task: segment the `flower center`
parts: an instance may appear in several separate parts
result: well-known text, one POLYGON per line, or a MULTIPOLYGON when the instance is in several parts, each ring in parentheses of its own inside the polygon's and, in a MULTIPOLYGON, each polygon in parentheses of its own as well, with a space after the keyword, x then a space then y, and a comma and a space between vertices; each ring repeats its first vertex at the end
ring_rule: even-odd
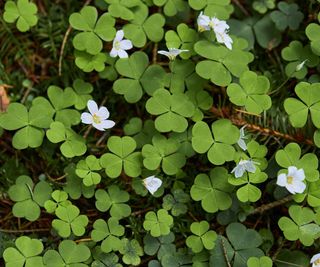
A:
POLYGON ((114 47, 116 50, 120 50, 120 41, 115 41, 114 47))
POLYGON ((320 259, 318 259, 313 263, 317 266, 320 265, 320 259))
POLYGON ((99 124, 101 123, 101 119, 96 113, 95 115, 94 113, 93 118, 94 123, 99 124))
POLYGON ((216 26, 216 24, 212 21, 210 21, 209 24, 210 27, 214 29, 216 26))
POLYGON ((293 176, 287 176, 287 182, 288 184, 292 184, 293 182, 293 176))

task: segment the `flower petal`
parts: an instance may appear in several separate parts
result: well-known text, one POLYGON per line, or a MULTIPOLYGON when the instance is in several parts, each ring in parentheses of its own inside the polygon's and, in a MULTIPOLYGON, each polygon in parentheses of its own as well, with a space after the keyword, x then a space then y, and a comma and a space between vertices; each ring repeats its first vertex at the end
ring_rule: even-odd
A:
POLYGON ((245 142, 242 138, 240 138, 237 143, 242 150, 246 151, 247 150, 247 146, 245 142))
POLYGON ((303 169, 300 169, 296 171, 296 175, 295 178, 300 181, 303 181, 305 178, 305 174, 303 169))
POLYGON ((120 43, 120 48, 124 50, 128 50, 132 48, 133 46, 131 41, 129 40, 122 40, 120 43))
POLYGON ((120 49, 119 51, 118 49, 118 54, 120 58, 128 58, 128 53, 124 50, 120 49))
POLYGON ((93 122, 93 118, 91 114, 87 112, 83 112, 81 115, 81 119, 82 123, 87 124, 92 124, 93 122))
POLYGON ((101 127, 105 130, 105 129, 109 129, 113 127, 114 127, 115 123, 114 121, 110 120, 104 120, 98 125, 101 127))
POLYGON ((298 169, 294 166, 289 166, 288 169, 288 176, 297 176, 295 174, 297 170, 298 169))
POLYGON ((113 47, 110 53, 109 53, 111 57, 115 58, 116 57, 118 56, 118 50, 117 50, 114 48, 113 47))
POLYGON ((89 110, 92 115, 98 112, 98 107, 96 102, 92 100, 90 100, 87 102, 87 106, 89 110))
POLYGON ((97 115, 101 118, 99 119, 103 120, 107 119, 110 115, 110 114, 107 108, 103 106, 101 107, 100 107, 97 113, 97 115))
POLYGON ((278 175, 276 184, 283 187, 287 185, 287 175, 283 173, 278 175))
POLYGON ((306 188, 306 184, 300 181, 294 181, 292 185, 294 189, 295 192, 298 193, 302 193, 304 192, 306 188))
POLYGON ((98 123, 93 122, 92 125, 92 126, 100 131, 104 131, 106 130, 102 127, 102 123, 96 124, 98 123))
POLYGON ((114 40, 121 41, 123 39, 124 35, 124 31, 122 30, 120 30, 116 32, 116 35, 114 40))
POLYGON ((154 176, 152 176, 145 178, 143 181, 143 183, 147 190, 152 194, 153 194, 160 188, 162 184, 162 180, 154 176))
POLYGON ((310 263, 314 263, 316 260, 320 259, 320 253, 316 254, 311 258, 310 263))

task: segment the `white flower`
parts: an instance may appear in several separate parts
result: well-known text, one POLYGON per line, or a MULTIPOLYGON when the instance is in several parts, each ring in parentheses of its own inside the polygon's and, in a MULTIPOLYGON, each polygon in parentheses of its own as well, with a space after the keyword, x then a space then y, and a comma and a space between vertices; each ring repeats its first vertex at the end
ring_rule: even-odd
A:
POLYGON ((284 174, 284 173, 278 175, 277 180, 277 185, 284 187, 291 193, 293 194, 298 193, 303 193, 306 187, 306 185, 303 181, 305 178, 305 174, 303 169, 299 169, 299 171, 296 166, 292 166, 288 167, 288 174, 284 174))
POLYGON ((90 112, 91 113, 85 112, 84 111, 81 115, 81 119, 82 123, 88 124, 92 124, 92 126, 101 131, 103 131, 106 129, 112 128, 115 124, 115 122, 111 120, 106 120, 108 119, 110 114, 107 108, 103 106, 99 108, 98 107, 95 101, 91 100, 87 101, 87 106, 90 112))
POLYGON ((240 161, 237 165, 231 172, 231 173, 235 173, 235 177, 237 178, 242 177, 245 171, 253 173, 255 173, 256 170, 256 166, 253 164, 260 164, 257 162, 252 161, 252 159, 248 159, 250 160, 240 160, 240 161))
POLYGON ((143 183, 147 190, 152 194, 154 194, 159 188, 162 184, 162 180, 154 176, 151 176, 144 179, 143 178, 143 183))
POLYGON ((312 267, 320 267, 320 253, 316 254, 312 257, 310 262, 312 265, 312 267))
POLYGON ((210 26, 209 25, 210 21, 210 17, 202 14, 204 13, 202 12, 201 11, 197 19, 198 29, 199 32, 207 31, 210 30, 210 26))
POLYGON ((133 46, 131 41, 129 40, 123 40, 124 34, 123 30, 120 30, 116 32, 116 35, 113 41, 113 47, 110 53, 111 58, 112 57, 116 57, 118 56, 121 58, 128 58, 128 55, 126 51, 124 50, 128 50, 132 48, 133 46))
POLYGON ((218 18, 214 17, 210 19, 209 25, 214 31, 217 36, 217 33, 223 33, 227 32, 228 28, 229 30, 229 25, 225 22, 227 21, 216 19, 218 18))
POLYGON ((183 52, 187 52, 190 50, 184 50, 173 48, 168 48, 169 51, 161 50, 158 51, 158 54, 161 54, 167 56, 170 60, 174 60, 176 57, 178 55, 183 52))
POLYGON ((215 32, 217 41, 220 43, 224 43, 227 48, 231 50, 232 50, 232 45, 233 41, 232 39, 227 32, 215 32))
POLYGON ((237 144, 241 147, 240 148, 244 150, 244 151, 247 150, 247 146, 244 140, 245 139, 246 139, 244 131, 244 128, 247 126, 242 126, 244 127, 240 128, 240 136, 238 142, 237 140, 237 144))
POLYGON ((301 63, 296 66, 295 71, 298 71, 296 72, 300 71, 308 60, 308 59, 305 60, 301 62, 301 63))

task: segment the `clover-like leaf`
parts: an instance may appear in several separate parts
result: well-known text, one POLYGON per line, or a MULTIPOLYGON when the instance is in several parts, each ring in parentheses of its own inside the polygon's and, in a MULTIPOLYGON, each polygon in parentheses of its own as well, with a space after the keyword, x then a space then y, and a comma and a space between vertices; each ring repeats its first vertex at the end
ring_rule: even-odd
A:
POLYGON ((189 195, 185 193, 182 189, 177 189, 175 190, 174 190, 172 195, 170 194, 167 195, 163 197, 163 205, 162 203, 163 208, 167 210, 171 210, 171 214, 174 216, 178 216, 187 212, 187 207, 186 202, 187 204, 190 200, 190 199, 189 195))
POLYGON ((138 0, 128 0, 130 1, 122 0, 105 0, 105 2, 109 4, 108 9, 108 10, 111 15, 112 16, 116 18, 120 18, 124 20, 130 20, 134 19, 134 10, 142 3, 138 0))
POLYGON ((163 6, 163 10, 165 15, 169 17, 171 16, 175 16, 178 12, 182 12, 187 9, 187 7, 186 3, 182 0, 153 0, 154 4, 157 6, 163 6))
POLYGON ((107 59, 107 57, 105 53, 99 53, 95 55, 92 55, 86 52, 82 51, 75 50, 75 62, 76 66, 85 72, 91 72, 94 70, 98 72, 99 72, 103 71, 105 67, 105 63, 107 59))
MULTIPOLYGON (((199 91, 203 90, 204 84, 207 82, 195 72, 195 64, 190 60, 182 60, 176 59, 169 63, 170 73, 167 73, 164 80, 165 87, 169 88, 171 93, 185 93, 186 89, 199 91)), ((196 99, 190 98, 189 100, 196 104, 196 99)))
POLYGON ((66 206, 71 204, 71 203, 68 199, 68 194, 64 191, 59 190, 55 190, 51 195, 53 200, 47 200, 44 204, 45 209, 50 213, 54 213, 56 209, 60 206, 66 206))
POLYGON ((149 61, 148 57, 145 53, 141 52, 134 52, 129 58, 121 59, 117 61, 115 66, 118 73, 125 77, 123 78, 117 79, 113 85, 113 90, 119 94, 124 95, 125 100, 129 103, 135 103, 140 100, 145 90, 150 96, 157 89, 163 87, 163 80, 165 73, 162 67, 158 65, 152 65, 148 67, 149 61))
POLYGON ((178 133, 172 132, 169 137, 177 141, 180 145, 178 151, 179 152, 185 155, 186 158, 189 158, 195 155, 195 152, 193 148, 191 143, 192 137, 192 130, 191 126, 188 130, 182 133, 178 133))
POLYGON ((81 79, 75 79, 72 86, 74 88, 75 94, 75 98, 74 105, 76 109, 80 110, 84 109, 87 105, 88 100, 89 100, 92 98, 90 94, 93 90, 93 86, 89 83, 81 79))
POLYGON ((94 222, 93 226, 93 230, 91 234, 92 239, 96 242, 102 241, 101 246, 101 250, 104 252, 108 253, 112 251, 117 251, 119 250, 121 246, 121 242, 119 238, 120 237, 124 235, 124 228, 123 226, 119 224, 118 220, 116 218, 110 217, 107 222, 102 219, 99 219, 94 222))
POLYGON ((46 267, 58 267, 71 266, 84 267, 88 267, 88 265, 84 263, 90 258, 91 253, 89 248, 85 245, 81 243, 79 244, 71 240, 64 240, 59 244, 58 251, 54 250, 47 250, 43 257, 43 262, 46 267))
POLYGON ((158 237, 154 237, 149 234, 145 235, 144 240, 143 238, 144 244, 144 250, 147 255, 155 255, 157 252, 157 258, 161 260, 161 258, 167 254, 171 254, 175 249, 175 245, 171 242, 173 242, 175 238, 174 234, 171 232, 167 235, 166 235, 158 237))
POLYGON ((177 141, 172 138, 167 139, 163 136, 158 134, 152 138, 152 144, 147 144, 143 146, 142 151, 143 160, 143 164, 147 169, 151 170, 155 170, 161 165, 162 169, 166 174, 171 175, 175 174, 185 165, 186 161, 184 154, 178 152, 179 145, 177 141))
POLYGON ((172 131, 177 132, 184 132, 188 126, 188 122, 186 118, 189 118, 193 116, 195 109, 193 104, 185 94, 181 93, 176 93, 172 94, 167 90, 163 89, 159 89, 154 92, 152 97, 146 102, 146 108, 149 113, 154 115, 158 115, 155 121, 155 126, 158 131, 163 132, 168 132, 172 131))
POLYGON ((227 89, 227 93, 229 97, 231 102, 235 104, 240 106, 244 106, 248 112, 259 114, 264 111, 267 110, 271 107, 271 98, 267 95, 270 85, 269 81, 267 77, 261 75, 259 76, 255 73, 251 71, 244 71, 240 77, 240 85, 235 83, 230 84, 227 89))
POLYGON ((304 154, 301 158, 301 149, 299 145, 295 143, 290 143, 282 150, 278 150, 275 157, 278 164, 282 167, 287 169, 290 166, 294 166, 298 168, 298 169, 302 168, 304 171, 306 178, 309 182, 313 182, 318 180, 319 178, 318 163, 318 159, 315 154, 311 153, 304 154))
POLYGON ((97 55, 102 50, 103 44, 102 40, 106 41, 110 41, 114 38, 116 31, 114 27, 115 20, 109 13, 105 13, 98 18, 98 13, 96 8, 92 6, 85 6, 78 12, 71 14, 69 21, 72 27, 77 30, 82 32, 76 34, 76 35, 73 39, 73 44, 76 49, 80 51, 85 51, 92 55, 97 55))
POLYGON ((278 262, 277 267, 286 267, 289 265, 294 265, 292 264, 303 266, 308 266, 310 262, 310 257, 306 254, 301 251, 302 250, 282 249, 278 255, 277 256, 275 260, 278 262))
POLYGON ((64 90, 56 86, 50 86, 47 91, 48 96, 56 112, 54 120, 59 121, 63 123, 67 126, 75 125, 79 123, 80 121, 80 116, 79 112, 73 109, 67 109, 70 107, 74 105, 75 101, 76 95, 72 88, 68 87, 64 90))
POLYGON ((293 3, 289 3, 282 1, 277 4, 279 10, 278 10, 271 12, 270 16, 273 21, 278 29, 283 32, 288 26, 291 30, 297 30, 304 17, 303 12, 299 11, 299 7, 297 4, 293 3))
POLYGON ((41 241, 37 239, 32 239, 26 236, 20 236, 15 241, 15 247, 6 248, 3 254, 3 257, 7 267, 15 267, 32 266, 43 267, 42 257, 38 255, 41 254, 43 250, 43 245, 41 241))
POLYGON ((234 9, 232 5, 231 4, 231 0, 218 0, 220 1, 214 0, 188 0, 190 7, 196 10, 200 10, 204 9, 205 13, 209 16, 216 16, 217 18, 225 20, 229 18, 230 14, 232 13, 234 9))
POLYGON ((258 44, 263 48, 270 50, 276 47, 280 44, 282 39, 282 35, 280 31, 276 28, 276 26, 270 17, 270 14, 267 14, 254 24, 253 28, 256 38, 258 44))
POLYGON ((286 66, 285 71, 287 76, 290 77, 295 77, 299 79, 303 79, 307 74, 309 66, 311 68, 317 66, 319 63, 319 57, 313 54, 311 50, 310 45, 303 46, 301 42, 295 40, 290 43, 289 46, 284 48, 281 52, 282 58, 286 60, 286 61, 290 61, 286 66), (297 71, 296 69, 298 65, 302 63, 303 62, 305 62, 301 68, 301 69, 297 71))
POLYGON ((320 83, 316 83, 310 84, 306 82, 301 82, 296 85, 295 90, 296 94, 301 100, 294 98, 287 98, 284 102, 284 107, 289 116, 290 121, 293 126, 298 128, 302 127, 306 124, 309 112, 313 123, 317 128, 320 128, 320 83))
POLYGON ((69 237, 72 233, 76 236, 82 236, 85 232, 85 228, 87 225, 89 221, 88 222, 88 217, 85 215, 79 215, 80 211, 77 207, 77 206, 72 205, 68 205, 66 206, 59 206, 55 211, 56 216, 60 219, 54 219, 52 222, 52 227, 57 231, 60 236, 65 238, 69 237))
POLYGON ((124 132, 125 134, 133 137, 137 144, 137 148, 139 149, 140 148, 144 145, 152 142, 152 138, 157 132, 154 126, 154 122, 151 120, 145 120, 143 125, 143 123, 141 119, 137 117, 134 117, 130 119, 130 120, 124 127, 124 132))
MULTIPOLYGON (((213 99, 211 95, 206 91, 204 90, 200 90, 194 87, 192 87, 185 93, 194 104, 196 108, 194 114, 192 118, 192 120, 196 122, 202 120, 204 116, 204 111, 208 110, 212 107, 213 103, 213 99)), ((195 78, 193 75, 192 79, 194 80, 195 78)))
POLYGON ((227 119, 221 119, 214 122, 211 126, 211 131, 207 124, 203 121, 197 122, 194 126, 192 130, 192 145, 195 151, 202 154, 207 152, 207 155, 210 162, 215 165, 221 165, 228 161, 233 160, 235 151, 233 144, 237 143, 240 136, 239 129, 235 126, 227 119), (227 131, 228 135, 225 134, 227 131))
POLYGON ((210 226, 208 222, 206 221, 201 221, 199 222, 193 222, 190 227, 191 232, 195 235, 188 236, 186 240, 186 242, 187 246, 191 248, 194 253, 198 253, 202 251, 204 247, 206 250, 210 250, 214 248, 217 235, 215 231, 211 230, 209 230, 210 226))
POLYGON ((16 25, 19 31, 24 32, 28 31, 29 29, 37 24, 38 20, 38 18, 36 14, 38 10, 37 5, 33 3, 28 0, 18 0, 16 4, 14 1, 7 1, 5 4, 3 17, 6 22, 11 23, 15 22, 17 19, 17 21, 16 25))
POLYGON ((60 147, 60 151, 65 157, 70 158, 83 155, 86 151, 87 148, 83 137, 77 134, 70 128, 64 127, 66 126, 62 123, 57 121, 51 123, 50 128, 46 133, 48 139, 53 143, 58 143, 63 142, 60 147))
POLYGON ((177 32, 176 32, 172 30, 167 31, 165 35, 166 45, 169 48, 176 48, 184 50, 189 50, 179 56, 184 59, 188 59, 191 55, 195 54, 193 47, 198 38, 197 32, 193 29, 188 27, 185 23, 182 23, 177 26, 177 32))
POLYGON ((143 226, 145 230, 150 231, 151 236, 156 237, 157 237, 170 234, 170 230, 173 225, 173 218, 172 216, 168 214, 167 210, 163 209, 159 209, 156 213, 152 211, 149 212, 145 215, 145 219, 143 223, 143 226))
POLYGON ((311 43, 311 48, 314 53, 319 56, 320 56, 320 42, 319 44, 320 38, 319 34, 320 32, 320 25, 315 23, 310 23, 307 27, 305 31, 307 36, 311 43))
POLYGON ((271 267, 273 266, 273 262, 271 258, 266 256, 264 256, 259 258, 257 257, 250 257, 247 262, 247 266, 250 267, 271 267))
POLYGON ((94 196, 95 190, 95 186, 86 186, 83 184, 83 180, 77 176, 75 172, 76 168, 75 164, 71 163, 64 170, 66 177, 66 184, 63 188, 64 191, 68 193, 71 199, 79 199, 82 195, 86 198, 90 198, 94 196))
POLYGON ((233 189, 233 186, 228 183, 228 179, 229 175, 226 169, 222 167, 216 167, 210 171, 210 177, 205 174, 198 174, 195 179, 193 186, 191 188, 190 193, 193 200, 197 201, 201 201, 202 208, 209 213, 213 213, 219 210, 224 210, 229 209, 232 203, 232 199, 230 193, 233 189))
POLYGON ((122 245, 120 249, 120 253, 124 255, 123 256, 122 259, 124 263, 128 265, 132 265, 136 266, 140 264, 141 261, 140 256, 144 255, 143 254, 143 250, 138 241, 134 239, 132 240, 128 240, 127 238, 123 238, 125 239, 122 239, 122 245))
POLYGON ((115 178, 121 175, 122 168, 126 174, 131 177, 136 177, 140 175, 141 171, 141 160, 142 162, 141 152, 134 152, 136 148, 136 144, 135 140, 131 137, 127 136, 122 137, 115 136, 111 136, 108 140, 107 146, 111 153, 106 153, 100 158, 100 162, 101 166, 105 169, 106 174, 111 178, 115 178))
POLYGON ((107 191, 106 191, 102 189, 98 189, 95 194, 96 202, 96 206, 99 211, 104 212, 108 211, 109 210, 111 216, 115 218, 120 219, 126 217, 128 217, 131 213, 131 209, 129 205, 125 204, 129 199, 129 195, 126 191, 120 190, 119 186, 113 185, 112 185, 108 187, 107 191))
POLYGON ((12 211, 14 216, 20 218, 25 218, 30 221, 34 221, 38 219, 40 215, 40 207, 43 207, 46 200, 50 199, 50 197, 52 190, 51 186, 47 182, 43 181, 38 182, 35 186, 30 177, 24 175, 18 177, 14 185, 10 187, 8 192, 9 196, 12 200, 16 202, 13 206, 12 211))
POLYGON ((269 9, 274 9, 276 5, 275 4, 275 0, 255 0, 252 4, 253 9, 254 9, 258 12, 262 14, 266 13, 268 10, 269 9))
POLYGON ((40 105, 32 106, 28 111, 26 107, 19 103, 11 103, 8 108, 6 112, 0 114, 0 127, 1 127, 7 130, 18 130, 15 134, 12 139, 12 145, 17 149, 24 149, 29 147, 34 148, 39 147, 42 143, 44 135, 44 131, 40 128, 48 128, 52 120, 53 113, 52 108, 45 105, 40 105))
POLYGON ((76 169, 76 173, 79 177, 83 179, 83 182, 85 186, 89 186, 99 184, 101 180, 101 175, 94 171, 98 171, 101 170, 100 162, 99 161, 95 156, 91 155, 84 160, 80 160, 77 165, 76 169))
POLYGON ((278 224, 283 233, 286 238, 291 241, 300 240, 304 246, 311 246, 314 242, 314 241, 318 236, 320 232, 320 226, 315 223, 310 223, 315 220, 315 215, 312 210, 306 207, 301 207, 297 205, 292 205, 289 209, 289 214, 292 219, 285 217, 281 217, 278 224))
POLYGON ((156 13, 149 16, 149 10, 147 6, 141 4, 135 8, 134 15, 133 19, 123 27, 125 37, 132 41, 133 45, 136 47, 143 47, 146 43, 148 39, 153 42, 158 42, 163 39, 164 31, 163 27, 165 23, 165 19, 163 15, 159 13, 156 13))
POLYGON ((219 44, 203 40, 197 42, 194 47, 195 51, 201 56, 207 58, 207 60, 199 61, 196 67, 196 71, 198 75, 205 79, 209 79, 215 84, 219 86, 226 86, 230 84, 232 79, 232 75, 239 77, 244 71, 248 70, 248 65, 253 59, 252 54, 243 50, 247 45, 246 41, 242 39, 235 39, 232 51, 231 50, 219 44))
POLYGON ((238 199, 242 202, 255 202, 261 198, 262 194, 260 189, 256 186, 254 184, 262 183, 266 181, 268 177, 267 173, 261 172, 259 168, 258 167, 254 173, 251 173, 247 172, 240 178, 236 178, 232 176, 229 177, 229 183, 233 185, 244 185, 238 189, 236 193, 238 199))
POLYGON ((262 243, 262 239, 258 232, 252 229, 248 229, 243 225, 239 223, 230 223, 226 229, 227 236, 235 252, 233 260, 233 266, 239 267, 242 266, 246 266, 247 260, 251 257, 260 257, 265 255, 262 250, 258 248, 262 243))
POLYGON ((119 258, 115 253, 107 253, 103 252, 99 246, 96 246, 93 250, 92 252, 94 260, 91 265, 91 267, 122 267, 123 265, 119 263, 118 264, 119 258))

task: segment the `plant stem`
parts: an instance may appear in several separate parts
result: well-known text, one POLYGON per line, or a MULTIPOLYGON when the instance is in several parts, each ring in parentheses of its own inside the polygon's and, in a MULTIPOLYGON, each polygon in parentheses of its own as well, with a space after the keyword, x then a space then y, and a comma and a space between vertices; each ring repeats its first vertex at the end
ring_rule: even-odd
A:
POLYGON ((260 213, 260 214, 270 209, 274 208, 290 201, 293 200, 293 195, 290 195, 282 199, 266 204, 262 205, 263 206, 258 207, 248 214, 251 215, 255 214, 260 213))

